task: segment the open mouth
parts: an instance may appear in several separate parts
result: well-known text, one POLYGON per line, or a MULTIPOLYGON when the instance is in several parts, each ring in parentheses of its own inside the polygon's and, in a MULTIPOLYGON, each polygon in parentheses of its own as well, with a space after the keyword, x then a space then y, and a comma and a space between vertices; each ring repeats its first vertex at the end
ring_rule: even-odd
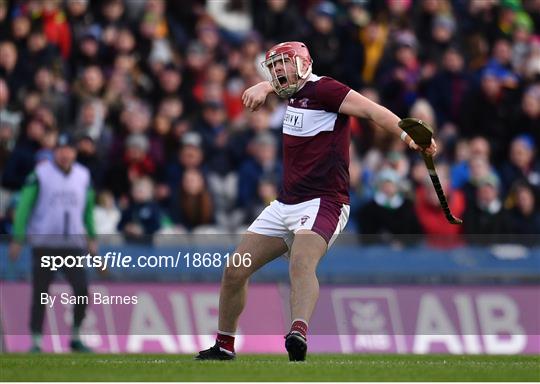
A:
POLYGON ((277 79, 279 83, 281 86, 285 86, 287 83, 287 77, 283 75, 279 76, 278 75, 277 79))

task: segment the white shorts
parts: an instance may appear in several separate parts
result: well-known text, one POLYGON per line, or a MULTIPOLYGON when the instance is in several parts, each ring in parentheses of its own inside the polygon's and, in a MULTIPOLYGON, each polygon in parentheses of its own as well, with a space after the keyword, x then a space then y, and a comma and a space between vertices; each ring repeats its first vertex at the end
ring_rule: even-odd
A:
POLYGON ((350 209, 349 205, 341 204, 325 198, 318 198, 297 204, 289 205, 275 200, 268 206, 261 213, 248 229, 248 231, 264 235, 283 238, 290 250, 294 239, 294 235, 300 230, 310 230, 315 232, 322 236, 327 243, 329 248, 336 238, 338 234, 342 232, 348 220, 350 209))

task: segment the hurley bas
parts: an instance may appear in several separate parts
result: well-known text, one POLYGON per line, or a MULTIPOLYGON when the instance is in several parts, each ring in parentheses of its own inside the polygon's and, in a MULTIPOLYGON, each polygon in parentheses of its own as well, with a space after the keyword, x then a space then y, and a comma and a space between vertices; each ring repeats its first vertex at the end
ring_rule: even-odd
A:
POLYGON ((138 303, 138 296, 105 295, 101 293, 95 292, 89 295, 71 295, 65 292, 58 295, 50 295, 45 292, 41 292, 41 305, 47 305, 51 308, 58 302, 63 305, 85 304, 104 305, 132 304, 134 305, 138 303))

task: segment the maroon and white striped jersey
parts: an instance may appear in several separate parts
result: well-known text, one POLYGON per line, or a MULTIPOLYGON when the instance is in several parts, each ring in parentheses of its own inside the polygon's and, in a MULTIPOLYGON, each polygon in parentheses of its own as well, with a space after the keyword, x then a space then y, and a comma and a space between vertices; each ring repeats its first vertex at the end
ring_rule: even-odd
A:
POLYGON ((297 204, 315 198, 326 197, 337 203, 344 204, 349 204, 349 156, 350 130, 348 126, 348 116, 338 112, 344 99, 351 89, 347 86, 329 77, 320 77, 312 74, 302 88, 290 98, 283 122, 283 163, 284 167, 282 188, 278 200, 285 204, 297 204))

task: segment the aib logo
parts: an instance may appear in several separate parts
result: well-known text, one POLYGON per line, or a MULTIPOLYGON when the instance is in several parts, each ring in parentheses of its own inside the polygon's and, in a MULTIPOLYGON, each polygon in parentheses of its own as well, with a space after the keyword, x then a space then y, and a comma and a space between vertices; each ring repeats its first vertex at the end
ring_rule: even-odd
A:
POLYGON ((302 224, 302 227, 305 223, 309 218, 310 217, 306 215, 304 216, 300 219, 301 226, 302 224))

